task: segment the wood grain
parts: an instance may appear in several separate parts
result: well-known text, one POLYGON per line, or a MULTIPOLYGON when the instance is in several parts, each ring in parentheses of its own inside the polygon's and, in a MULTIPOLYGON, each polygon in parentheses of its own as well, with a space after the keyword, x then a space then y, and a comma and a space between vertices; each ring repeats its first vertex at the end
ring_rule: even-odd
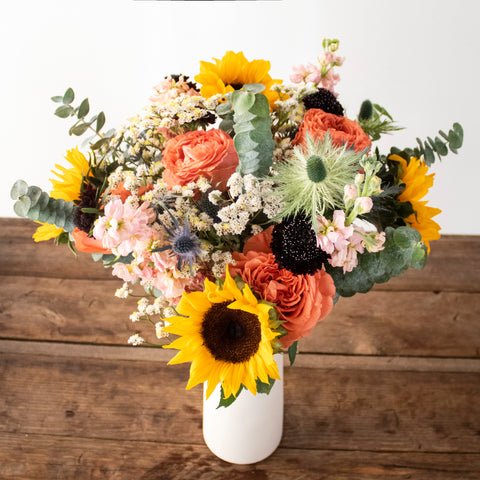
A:
MULTIPOLYGON (((282 448, 359 450, 475 453, 480 451, 480 404, 471 400, 480 397, 480 371, 465 373, 314 368, 291 367, 285 371, 285 421, 282 448)), ((158 441, 160 434, 162 442, 202 444, 201 414, 202 388, 197 387, 189 391, 184 390, 188 377, 188 365, 163 367, 155 362, 58 357, 38 355, 2 354, 0 366, 0 413, 3 417, 0 432, 110 439, 123 438, 139 441, 158 441)), ((319 355, 318 366, 323 363, 319 355)))
MULTIPOLYGON (((31 276, 66 278, 112 279, 111 272, 100 264, 93 262, 89 254, 79 253, 77 260, 65 245, 55 246, 52 241, 34 243, 31 237, 37 225, 29 220, 12 218, 0 218, 0 275, 23 275, 27 272, 31 276)), ((376 285, 376 289, 419 291, 427 290, 444 291, 480 292, 480 236, 445 235, 439 240, 432 243, 432 248, 426 268, 420 271, 411 269, 401 276, 390 280, 387 284, 376 285)))
POLYGON ((256 465, 230 465, 212 456, 206 446, 177 443, 171 444, 164 442, 138 442, 127 439, 92 439, 67 436, 7 434, 0 436, 0 451, 4 453, 5 462, 0 466, 1 480, 87 479, 92 480, 304 480, 393 480, 405 479, 426 480, 477 480, 480 469, 480 454, 450 454, 415 452, 404 453, 299 449, 279 448, 270 458, 256 465))
MULTIPOLYGON (((480 357, 480 293, 379 291, 374 291, 366 295, 358 295, 340 300, 326 319, 315 327, 310 336, 300 341, 300 350, 306 352, 376 355, 407 355, 480 357)), ((0 338, 43 340, 69 342, 89 342, 101 344, 125 344, 131 334, 138 332, 155 343, 154 330, 148 325, 130 322, 129 315, 137 309, 136 298, 119 299, 114 296, 115 290, 122 285, 108 280, 67 279, 17 276, 0 277, 0 288, 2 292, 0 299, 0 338)))
POLYGON ((37 225, 25 219, 0 219, 0 480, 105 480, 219 480, 223 478, 273 480, 397 480, 476 480, 480 479, 480 328, 480 236, 445 236, 433 243, 428 265, 422 272, 413 270, 373 289, 369 294, 340 300, 329 316, 302 342, 295 366, 285 368, 285 424, 281 446, 269 459, 252 466, 232 466, 215 458, 204 445, 201 426, 201 386, 185 392, 189 365, 166 366, 172 351, 125 346, 128 336, 137 331, 147 338, 153 330, 128 319, 136 307, 136 299, 120 300, 113 295, 122 282, 84 253, 75 258, 64 245, 57 247, 51 242, 34 243, 31 237, 37 225))

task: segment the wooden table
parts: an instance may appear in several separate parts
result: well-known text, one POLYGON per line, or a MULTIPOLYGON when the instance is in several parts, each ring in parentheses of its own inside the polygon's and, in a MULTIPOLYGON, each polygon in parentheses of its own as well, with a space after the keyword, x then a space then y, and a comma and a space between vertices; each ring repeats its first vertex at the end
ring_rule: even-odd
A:
POLYGON ((366 294, 340 300, 331 315, 315 328, 313 335, 302 341, 296 364, 285 371, 285 412, 284 435, 279 449, 267 460, 252 466, 233 466, 215 458, 202 442, 201 387, 185 392, 189 365, 165 366, 171 351, 125 345, 129 336, 137 331, 128 316, 136 309, 135 299, 121 300, 113 296, 122 283, 86 254, 76 259, 65 246, 55 247, 52 242, 34 243, 30 238, 36 226, 23 219, 0 219, 0 480, 100 479, 105 480, 327 479, 362 480, 409 479, 480 480, 480 236, 446 236, 433 244, 430 262, 422 272, 412 271, 366 294))

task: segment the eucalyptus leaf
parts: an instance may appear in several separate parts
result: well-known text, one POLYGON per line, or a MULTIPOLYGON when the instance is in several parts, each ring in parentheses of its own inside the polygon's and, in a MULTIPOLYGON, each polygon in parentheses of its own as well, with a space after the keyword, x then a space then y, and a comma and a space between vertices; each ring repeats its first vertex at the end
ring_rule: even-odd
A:
POLYGON ((59 117, 62 118, 68 118, 73 112, 74 114, 74 109, 69 105, 61 105, 55 110, 54 114, 59 117))
POLYGON ((24 180, 18 179, 13 185, 11 189, 10 194, 12 200, 16 200, 27 193, 28 189, 28 185, 24 180))
POLYGON ((77 113, 77 117, 80 119, 84 118, 87 114, 88 115, 90 108, 88 98, 85 98, 80 105, 77 113))
POLYGON ((233 107, 235 111, 240 113, 245 112, 250 110, 253 106, 256 101, 256 95, 250 92, 246 92, 239 90, 232 93, 232 101, 233 107))
POLYGON ((64 104, 71 104, 73 101, 75 97, 74 92, 72 88, 68 88, 65 93, 62 99, 62 100, 64 104))
POLYGON ((27 217, 27 215, 31 205, 31 202, 28 196, 21 196, 15 203, 13 207, 14 211, 18 216, 23 217, 27 217))
POLYGON ((39 187, 35 186, 29 186, 26 194, 27 194, 31 201, 31 203, 32 207, 36 205, 41 196, 42 192, 42 191, 39 187))
POLYGON ((88 129, 90 125, 87 123, 82 123, 75 125, 69 130, 69 134, 71 135, 80 136, 84 134, 88 129))
POLYGON ((254 93, 254 94, 263 92, 265 89, 265 85, 261 83, 248 83, 250 84, 245 84, 242 89, 247 92, 249 92, 254 93))
POLYGON ((96 126, 95 130, 98 134, 104 125, 106 119, 104 113, 103 111, 99 113, 96 119, 96 126))

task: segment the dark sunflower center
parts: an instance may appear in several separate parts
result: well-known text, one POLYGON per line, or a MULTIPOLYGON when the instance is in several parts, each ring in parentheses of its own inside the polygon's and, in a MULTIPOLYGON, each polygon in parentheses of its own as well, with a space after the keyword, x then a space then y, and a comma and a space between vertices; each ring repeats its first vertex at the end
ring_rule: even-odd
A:
POLYGON ((243 86, 243 84, 241 83, 231 83, 230 86, 236 90, 240 90, 243 86))
POLYGON ((202 323, 201 334, 205 345, 216 360, 225 361, 231 363, 240 363, 248 360, 257 353, 261 339, 261 325, 256 315, 240 310, 228 309, 229 301, 213 305, 206 313, 202 323))

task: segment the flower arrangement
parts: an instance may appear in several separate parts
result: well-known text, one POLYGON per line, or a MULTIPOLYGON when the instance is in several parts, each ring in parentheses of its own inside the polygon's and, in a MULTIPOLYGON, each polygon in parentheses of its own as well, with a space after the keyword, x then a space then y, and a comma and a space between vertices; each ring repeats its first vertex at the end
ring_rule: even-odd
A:
POLYGON ((338 297, 368 292, 375 283, 382 283, 412 267, 419 269, 426 264, 431 242, 439 237, 439 225, 431 218, 440 213, 423 199, 434 181, 429 166, 450 151, 456 153, 463 140, 463 130, 457 122, 452 129, 413 148, 395 148, 383 155, 372 144, 383 135, 399 129, 386 109, 366 99, 355 119, 347 117, 335 91, 339 78, 337 69, 345 60, 338 55, 339 40, 325 39, 318 62, 295 67, 288 84, 269 75, 270 63, 264 60, 248 61, 242 53, 229 52, 213 62, 202 61, 197 76, 170 75, 160 82, 143 112, 118 129, 104 132, 105 116, 103 112, 86 119, 91 109, 87 98, 75 107, 73 89, 51 99, 59 104, 55 115, 75 120, 68 133, 79 136, 89 132, 87 156, 76 147, 65 154, 69 166, 57 165, 49 194, 20 180, 12 187, 15 213, 41 223, 34 236, 35 242, 53 238, 75 250, 91 253, 125 283, 116 292, 117 297, 131 296, 135 283, 143 288, 137 311, 131 315, 131 321, 151 323, 156 341, 147 341, 136 332, 128 341, 134 345, 160 346, 179 350, 170 363, 192 362, 187 389, 207 381, 207 397, 221 383, 221 405, 229 405, 244 387, 253 393, 267 393, 279 375, 273 354, 287 351, 293 364, 300 340, 330 313, 338 297))

